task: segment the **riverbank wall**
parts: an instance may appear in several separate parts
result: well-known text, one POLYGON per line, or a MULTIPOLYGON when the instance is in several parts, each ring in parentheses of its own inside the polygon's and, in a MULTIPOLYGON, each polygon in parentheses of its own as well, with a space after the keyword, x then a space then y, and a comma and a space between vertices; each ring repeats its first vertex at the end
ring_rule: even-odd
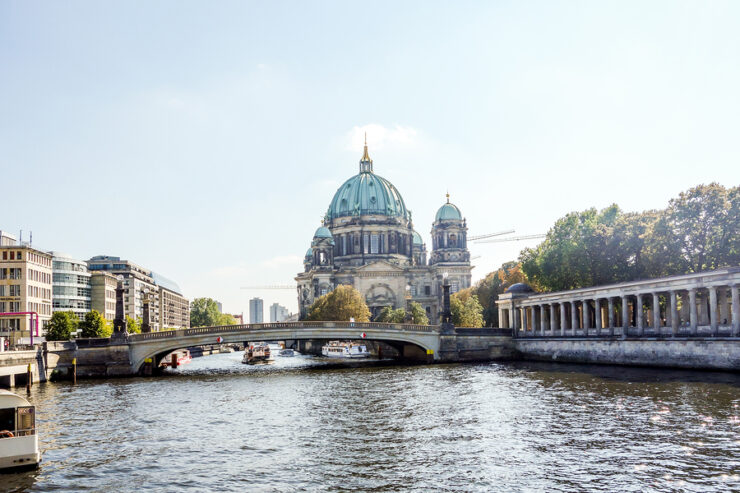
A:
POLYGON ((541 361, 613 365, 622 365, 700 370, 740 371, 740 339, 735 338, 649 339, 642 338, 636 339, 538 338, 534 339, 515 339, 514 344, 519 359, 541 361))

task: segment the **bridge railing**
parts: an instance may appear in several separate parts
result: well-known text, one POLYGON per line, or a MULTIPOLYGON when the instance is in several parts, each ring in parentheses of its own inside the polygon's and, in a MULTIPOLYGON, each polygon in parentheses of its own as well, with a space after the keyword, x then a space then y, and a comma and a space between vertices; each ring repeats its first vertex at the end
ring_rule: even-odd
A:
POLYGON ((306 321, 302 322, 267 323, 261 324, 242 324, 221 326, 199 327, 188 329, 155 332, 129 335, 129 339, 133 341, 143 341, 148 340, 192 336, 208 334, 224 334, 240 332, 251 330, 255 331, 275 329, 289 329, 294 330, 324 328, 328 329, 383 330, 392 330, 430 333, 439 331, 439 326, 411 324, 402 324, 367 322, 354 322, 332 321, 323 322, 317 321, 306 321))

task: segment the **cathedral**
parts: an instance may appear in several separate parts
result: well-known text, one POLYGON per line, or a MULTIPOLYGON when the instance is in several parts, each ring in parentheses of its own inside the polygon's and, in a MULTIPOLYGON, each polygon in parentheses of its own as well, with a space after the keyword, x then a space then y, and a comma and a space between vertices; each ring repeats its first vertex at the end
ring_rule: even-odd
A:
POLYGON ((437 324, 442 306, 442 283, 446 275, 452 293, 471 286, 471 273, 470 254, 467 248, 467 225, 459 209, 447 199, 437 212, 431 229, 432 249, 428 259, 427 247, 420 234, 414 230, 411 215, 398 189, 386 179, 374 173, 373 164, 366 144, 359 165, 359 172, 341 185, 334 195, 322 224, 316 231, 304 259, 304 271, 297 275, 298 304, 303 319, 314 301, 342 284, 352 286, 363 295, 374 319, 384 307, 406 308, 411 301, 417 302, 425 309, 431 324, 437 324))

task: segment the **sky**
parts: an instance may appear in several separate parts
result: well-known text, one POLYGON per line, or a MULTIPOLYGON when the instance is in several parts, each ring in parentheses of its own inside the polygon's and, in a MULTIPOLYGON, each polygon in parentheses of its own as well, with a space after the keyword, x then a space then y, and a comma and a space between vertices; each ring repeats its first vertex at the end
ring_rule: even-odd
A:
MULTIPOLYGON (((225 312, 247 314, 249 297, 262 296, 266 307, 275 302, 297 310, 295 290, 240 289, 268 285, 293 285, 308 246, 338 186, 358 171, 365 131, 376 173, 390 180, 400 191, 429 250, 432 221, 447 192, 466 217, 470 236, 512 229, 519 235, 545 233, 556 219, 572 211, 617 204, 627 211, 661 208, 682 191, 704 182, 740 185, 740 2, 652 1, 309 2, 75 1, 0 1, 0 231, 32 233, 35 248, 65 252, 84 261, 94 255, 121 256, 176 281, 187 298, 210 297, 222 302, 225 312)), ((475 281, 538 242, 529 241, 471 245, 475 281)))

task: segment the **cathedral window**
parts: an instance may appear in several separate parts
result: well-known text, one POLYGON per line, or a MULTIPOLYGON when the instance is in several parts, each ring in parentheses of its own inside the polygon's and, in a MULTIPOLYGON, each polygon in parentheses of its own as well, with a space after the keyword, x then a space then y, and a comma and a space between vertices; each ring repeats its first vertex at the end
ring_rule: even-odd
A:
POLYGON ((363 252, 366 254, 370 253, 369 252, 369 236, 368 234, 364 234, 363 237, 363 252))
POLYGON ((343 255, 347 255, 347 239, 346 235, 342 235, 341 240, 342 249, 341 254, 343 255))
POLYGON ((450 234, 449 237, 449 243, 448 243, 450 247, 455 247, 457 243, 457 238, 455 234, 450 234))
POLYGON ((455 293, 459 291, 459 284, 456 282, 452 282, 450 287, 450 291, 451 293, 455 293))
POLYGON ((411 285, 410 288, 410 294, 413 298, 414 297, 417 295, 417 289, 416 285, 411 285))
POLYGON ((375 234, 374 234, 370 236, 370 253, 376 254, 379 253, 379 235, 375 234))
POLYGON ((430 285, 426 285, 424 289, 425 295, 427 296, 431 295, 431 287, 430 285))

